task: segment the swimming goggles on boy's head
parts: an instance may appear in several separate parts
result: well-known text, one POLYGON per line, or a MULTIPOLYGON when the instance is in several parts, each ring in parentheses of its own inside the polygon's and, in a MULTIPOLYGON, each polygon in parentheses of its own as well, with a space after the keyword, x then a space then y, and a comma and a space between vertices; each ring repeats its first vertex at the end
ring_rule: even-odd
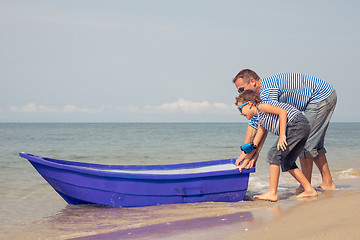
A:
POLYGON ((241 114, 242 112, 242 107, 243 107, 249 103, 250 102, 254 103, 254 101, 248 101, 244 103, 239 106, 238 105, 238 110, 239 110, 241 114))

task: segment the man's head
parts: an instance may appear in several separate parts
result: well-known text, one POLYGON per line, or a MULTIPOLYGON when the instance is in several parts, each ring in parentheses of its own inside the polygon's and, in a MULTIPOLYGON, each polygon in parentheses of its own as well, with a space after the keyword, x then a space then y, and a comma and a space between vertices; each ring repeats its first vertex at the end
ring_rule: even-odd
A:
POLYGON ((261 88, 260 81, 261 80, 260 78, 253 70, 247 69, 243 69, 234 77, 233 82, 238 90, 239 93, 243 92, 245 90, 252 90, 257 92, 258 94, 260 91, 260 86, 261 88))

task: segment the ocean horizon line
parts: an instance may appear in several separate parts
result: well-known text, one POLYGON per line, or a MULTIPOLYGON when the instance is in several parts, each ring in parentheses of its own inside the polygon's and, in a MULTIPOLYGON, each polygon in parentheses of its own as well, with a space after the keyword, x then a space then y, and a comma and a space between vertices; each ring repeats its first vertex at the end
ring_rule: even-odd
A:
MULTIPOLYGON (((203 121, 181 121, 177 122, 173 121, 152 121, 154 122, 148 121, 150 122, 144 121, 145 122, 137 121, 131 121, 133 122, 128 121, 120 122, 112 121, 106 122, 108 121, 91 121, 87 122, 83 121, 76 122, 78 121, 71 121, 67 122, 67 121, 58 122, 54 121, 50 121, 26 122, 18 122, 15 121, 11 122, 0 122, 0 124, 183 124, 227 124, 225 123, 234 124, 247 124, 247 122, 241 121, 232 121, 226 122, 218 121, 220 122, 215 121, 211 121, 207 122, 203 121)), ((330 124, 334 123, 337 124, 345 123, 348 124, 360 123, 360 121, 331 121, 330 124)))

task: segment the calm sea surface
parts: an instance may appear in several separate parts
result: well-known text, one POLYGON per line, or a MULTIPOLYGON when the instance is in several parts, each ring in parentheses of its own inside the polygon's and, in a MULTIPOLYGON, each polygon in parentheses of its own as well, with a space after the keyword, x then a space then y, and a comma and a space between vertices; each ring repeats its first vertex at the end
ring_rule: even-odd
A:
MULTIPOLYGON (((124 165, 143 164, 166 164, 192 162, 231 158, 235 158, 240 154, 239 146, 243 141, 247 125, 243 123, 0 123, 0 239, 66 239, 113 231, 121 231, 158 224, 196 218, 218 216, 219 214, 243 217, 243 212, 252 212, 270 203, 247 201, 236 203, 206 203, 167 205, 138 208, 113 208, 90 205, 70 206, 55 192, 26 160, 19 157, 18 152, 25 152, 47 157, 84 162, 124 165)), ((360 180, 360 123, 331 123, 326 138, 327 157, 335 182, 344 179, 360 180)), ((268 186, 268 165, 265 159, 267 151, 277 138, 269 133, 255 172, 250 177, 248 196, 265 191, 268 186)), ((287 192, 298 186, 288 173, 283 173, 280 179, 279 192, 287 192)), ((321 183, 321 178, 315 166, 313 182, 314 186, 321 183)), ((286 198, 280 201, 292 201, 286 198)))

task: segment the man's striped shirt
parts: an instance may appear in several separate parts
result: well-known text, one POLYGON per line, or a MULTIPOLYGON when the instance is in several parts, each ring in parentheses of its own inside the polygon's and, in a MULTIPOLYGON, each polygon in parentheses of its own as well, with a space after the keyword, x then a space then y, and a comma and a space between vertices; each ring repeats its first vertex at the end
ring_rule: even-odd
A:
MULTIPOLYGON (((258 124, 263 127, 270 132, 274 133, 275 135, 279 135, 280 133, 280 124, 279 115, 270 113, 264 113, 258 110, 258 124)), ((275 101, 269 101, 265 103, 267 103, 273 106, 281 108, 287 111, 287 124, 293 120, 300 112, 299 110, 292 106, 288 104, 275 101)))
MULTIPOLYGON (((301 111, 305 111, 308 104, 313 104, 321 101, 327 98, 331 94, 333 90, 333 86, 323 80, 314 77, 306 74, 296 73, 279 73, 268 77, 261 79, 261 83, 260 96, 262 101, 269 101, 273 100, 286 103, 291 105, 295 107, 301 111)), ((249 125, 254 128, 257 128, 257 121, 256 117, 249 121, 249 125)))

